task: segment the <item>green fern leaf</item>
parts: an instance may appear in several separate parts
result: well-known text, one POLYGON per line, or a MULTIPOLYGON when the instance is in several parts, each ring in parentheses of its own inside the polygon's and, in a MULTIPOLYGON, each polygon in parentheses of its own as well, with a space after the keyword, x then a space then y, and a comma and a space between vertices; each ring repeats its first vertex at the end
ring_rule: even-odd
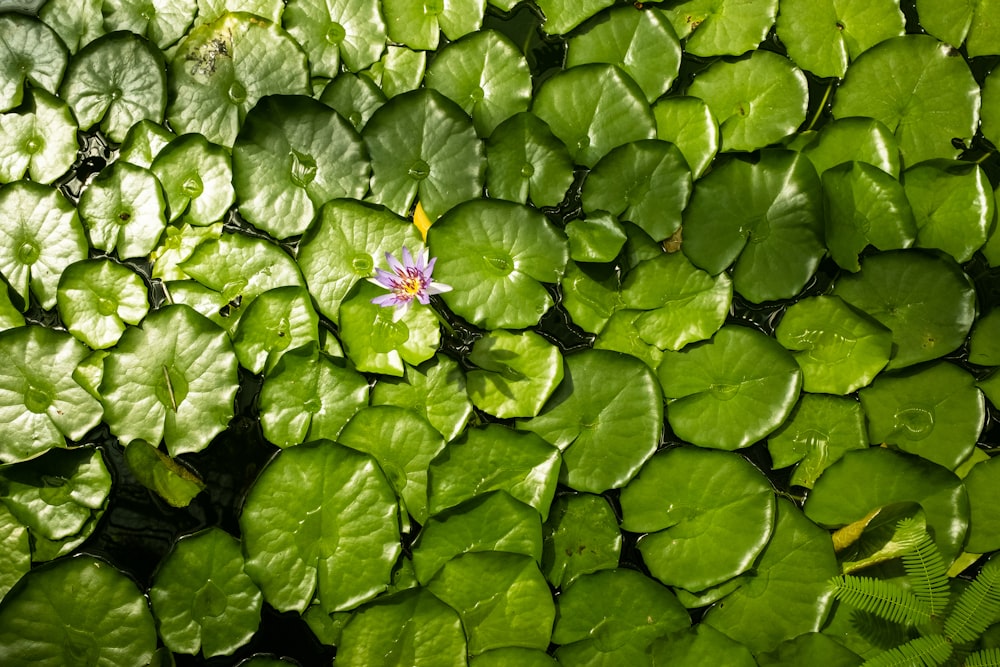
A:
POLYGON ((964 663, 964 667, 1000 667, 1000 649, 994 648, 976 652, 968 655, 964 663))
POLYGON ((948 605, 951 592, 946 568, 938 548, 926 530, 924 523, 909 517, 898 522, 899 531, 902 539, 909 544, 909 548, 902 556, 902 562, 915 596, 930 612, 931 616, 939 616, 943 614, 948 605))
POLYGON ((913 593, 883 580, 867 577, 839 575, 830 581, 834 594, 838 600, 853 607, 873 614, 891 622, 912 625, 926 623, 930 618, 930 612, 913 593))
POLYGON ((907 643, 881 653, 863 663, 862 667, 936 667, 945 663, 950 656, 952 651, 951 645, 943 635, 930 635, 917 638, 907 643))
POLYGON ((962 592, 945 622, 945 634, 957 643, 971 642, 978 638, 982 633, 1000 617, 1000 558, 992 557, 982 569, 974 581, 962 592))

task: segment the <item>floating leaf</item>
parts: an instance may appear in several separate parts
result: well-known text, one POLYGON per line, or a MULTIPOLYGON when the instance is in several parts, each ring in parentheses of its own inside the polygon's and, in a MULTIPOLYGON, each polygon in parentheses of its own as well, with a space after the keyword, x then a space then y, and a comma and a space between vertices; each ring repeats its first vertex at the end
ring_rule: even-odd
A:
POLYGON ((233 173, 229 151, 224 147, 211 143, 202 134, 185 134, 174 139, 158 153, 150 167, 162 184, 169 208, 169 218, 172 222, 185 215, 185 221, 191 224, 206 225, 220 220, 234 202, 233 173))
POLYGON ((0 650, 7 664, 18 667, 38 664, 91 665, 120 664, 146 665, 153 656, 157 640, 154 622, 145 598, 132 580, 116 568, 91 556, 81 556, 59 561, 33 571, 24 578, 24 585, 7 596, 0 605, 0 650))
POLYGON ((370 68, 362 73, 375 82, 387 99, 419 88, 423 80, 426 67, 426 53, 422 51, 416 51, 400 46, 390 44, 381 59, 370 68))
POLYGON ((665 352, 658 374, 668 403, 667 417, 675 435, 699 446, 730 450, 745 447, 768 435, 785 420, 795 403, 801 386, 801 373, 793 357, 774 340, 752 329, 732 325, 722 327, 710 341, 693 344, 678 352, 665 352))
POLYGON ((125 460, 132 473, 140 483, 156 493, 173 507, 187 507, 193 498, 206 488, 201 479, 185 466, 164 454, 157 448, 142 440, 133 440, 125 447, 125 460))
POLYGON ((543 537, 542 570, 553 587, 566 587, 582 574, 618 567, 622 546, 622 537, 615 514, 605 498, 590 494, 573 493, 557 496, 552 505, 549 517, 543 526, 543 537))
POLYGON ((659 100, 652 107, 656 124, 656 137, 662 140, 674 143, 685 157, 694 178, 702 176, 719 149, 719 128, 714 116, 706 103, 697 97, 683 96, 671 96, 659 100))
POLYGON ((996 43, 1000 35, 995 15, 996 5, 988 0, 954 3, 938 0, 917 0, 916 7, 920 17, 921 26, 930 34, 958 49, 964 41, 969 57, 999 54, 996 43))
POLYGON ((645 534, 639 541, 639 550, 650 573, 665 584, 698 591, 720 584, 748 570, 771 537, 775 514, 774 494, 767 479, 743 458, 735 454, 682 446, 665 451, 652 457, 621 493, 622 529, 645 534), (714 548, 721 544, 726 545, 725 549, 714 548))
POLYGON ((105 421, 123 444, 139 438, 158 445, 163 439, 171 456, 204 450, 216 435, 226 428, 234 413, 233 400, 238 386, 236 357, 225 332, 189 307, 176 305, 161 308, 146 316, 141 328, 129 328, 105 360, 100 392, 105 406, 105 421))
POLYGON ((0 33, 5 36, 0 51, 0 111, 7 111, 21 104, 26 82, 37 88, 53 93, 57 91, 67 64, 67 51, 54 30, 34 17, 12 12, 6 12, 0 16, 0 33))
POLYGON ((594 349, 607 350, 618 352, 629 355, 641 360, 651 369, 655 370, 662 360, 663 352, 657 347, 646 342, 641 336, 637 327, 637 323, 644 313, 633 310, 619 310, 611 316, 594 341, 594 349))
POLYGON ((981 130, 984 136, 995 145, 1000 144, 1000 71, 994 71, 985 77, 982 87, 982 119, 981 130))
POLYGON ((650 664, 654 667, 698 667, 709 664, 724 665, 731 667, 755 667, 757 663, 747 647, 731 639, 708 624, 698 623, 687 629, 659 638, 650 644, 650 664))
POLYGON ((584 219, 573 220, 566 224, 565 229, 569 242, 570 256, 573 260, 581 262, 611 262, 617 257, 627 238, 621 224, 610 213, 598 211, 584 219))
POLYGON ((970 516, 969 528, 964 549, 974 553, 986 553, 1000 549, 1000 503, 998 503, 998 490, 1000 490, 1000 459, 992 458, 974 466, 965 479, 965 486, 969 496, 970 516))
POLYGON ((239 200, 239 212, 249 222, 279 239, 301 234, 315 218, 317 210, 329 200, 339 198, 362 198, 368 190, 370 168, 360 137, 348 121, 320 102, 304 96, 271 96, 261 100, 247 115, 233 148, 233 181, 239 200))
POLYGON ((101 420, 102 410, 99 403, 73 379, 74 370, 88 354, 88 349, 64 332, 30 325, 13 328, 0 332, 0 355, 7 361, 0 369, 0 460, 6 463, 32 458, 54 447, 66 447, 65 436, 78 441, 101 420))
POLYGON ((308 293, 304 288, 295 285, 276 288, 263 293, 249 305, 241 318, 233 339, 234 348, 241 365, 255 374, 271 371, 286 350, 294 349, 319 339, 319 320, 308 293))
POLYGON ((623 306, 620 294, 620 277, 616 269, 610 265, 596 265, 570 261, 567 265, 566 273, 561 282, 563 293, 563 305, 576 325, 591 333, 599 333, 606 325, 617 309, 623 306))
POLYGON ((386 27, 380 12, 380 3, 376 0, 290 0, 284 9, 282 21, 285 28, 302 46, 308 55, 312 76, 337 77, 341 70, 341 61, 350 71, 357 72, 367 68, 379 59, 385 49, 386 27))
POLYGON ((778 9, 778 0, 748 3, 741 0, 685 0, 665 10, 678 36, 685 40, 685 52, 698 56, 739 55, 757 47, 765 38, 774 22, 778 9))
POLYGON ((857 161, 869 164, 898 179, 900 172, 900 153, 895 135, 886 125, 872 118, 856 117, 845 117, 829 121, 818 132, 808 131, 797 134, 788 144, 789 148, 802 151, 811 161, 820 175, 832 168, 847 162, 857 161))
POLYGON ((809 632, 781 643, 771 651, 756 655, 759 667, 794 667, 805 664, 824 665, 824 667, 856 667, 862 663, 863 659, 828 635, 815 632, 809 632))
POLYGON ((498 329, 476 340, 468 358, 477 368, 467 372, 468 391, 473 404, 488 413, 502 418, 535 416, 563 378, 562 357, 556 347, 537 334, 529 331, 513 333, 498 329))
POLYGON ((463 430, 472 412, 472 407, 467 395, 465 377, 459 364, 449 357, 439 354, 432 359, 418 366, 406 366, 401 380, 390 377, 380 378, 372 390, 371 397, 372 405, 395 405, 408 408, 423 416, 449 441, 455 439, 463 430))
POLYGON ((564 70, 545 80, 534 95, 531 111, 548 124, 554 135, 564 143, 577 164, 592 167, 613 148, 634 141, 653 138, 655 134, 655 122, 642 91, 634 81, 620 69, 611 64, 585 64, 564 70))
POLYGON ((142 120, 131 127, 120 147, 118 160, 131 163, 148 169, 159 152, 176 137, 174 133, 161 125, 147 120, 142 120))
POLYGON ((25 319, 19 310, 12 302, 10 296, 9 287, 4 283, 0 281, 0 331, 25 325, 25 319))
POLYGON ((437 258, 436 279, 454 288, 442 296, 449 308, 472 323, 491 328, 524 328, 538 323, 541 317, 553 304, 552 298, 541 282, 558 283, 569 257, 566 237, 536 209, 500 200, 474 200, 456 207, 434 223, 427 235, 431 251, 437 258))
POLYGON ((4 505, 0 504, 0 544, 2 548, 0 552, 0 601, 21 578, 28 573, 31 567, 31 550, 28 530, 13 515, 4 505))
POLYGON ((198 0, 198 23, 214 21, 226 12, 246 12, 276 23, 280 21, 285 4, 280 0, 198 0))
POLYGON ((326 440, 322 440, 281 451, 264 469, 248 493, 239 521, 247 557, 246 570, 262 590, 266 601, 279 611, 303 611, 316 595, 326 613, 354 607, 374 597, 388 585, 392 566, 400 552, 396 496, 372 457, 326 440))
POLYGON ((537 206, 556 206, 561 202, 574 179, 572 159, 564 144, 553 135, 547 124, 532 113, 517 113, 498 125, 486 141, 487 166, 486 175, 486 186, 492 198, 508 200, 526 204, 529 200, 537 206))
MULTIPOLYGON (((70 109, 64 102, 40 89, 31 89, 21 110, 0 115, 0 183, 13 182, 29 174, 34 182, 49 184, 64 174, 72 167, 77 155, 77 125, 70 109)), ((0 15, 0 24, 5 16, 0 15)))
POLYGON ((119 160, 90 184, 82 193, 79 203, 79 210, 92 245, 107 252, 115 252, 122 259, 141 257, 149 254, 154 248, 166 225, 164 194, 156 176, 147 169, 119 160))
POLYGON ((94 349, 108 348, 116 344, 128 324, 138 324, 145 316, 149 309, 146 287, 139 275, 124 266, 109 260, 95 259, 76 262, 67 267, 60 280, 56 298, 60 315, 69 332, 94 349))
POLYGON ((543 650, 514 647, 504 647, 482 653, 469 660, 470 667, 558 667, 559 663, 543 650))
POLYGON ((615 0, 541 0, 536 3, 546 19, 541 27, 549 35, 563 35, 598 13, 603 9, 612 5, 615 0))
POLYGON ((48 0, 38 11, 38 17, 57 33, 72 54, 96 38, 104 34, 102 10, 102 0, 48 0))
POLYGON ((361 75, 355 75, 348 72, 342 72, 327 85, 319 99, 351 123, 357 132, 361 132, 371 115, 388 100, 386 95, 371 78, 361 75))
POLYGON ((663 422, 662 394, 653 372, 639 360, 610 351, 590 350, 566 356, 563 381, 539 416, 518 424, 518 428, 535 432, 563 451, 560 481, 576 490, 598 493, 625 485, 653 453, 659 443, 663 422))
POLYGON ((990 311, 976 321, 971 331, 969 351, 969 361, 974 364, 988 366, 1000 366, 1000 309, 995 309, 990 311))
POLYGON ((388 34, 391 41, 403 43, 413 49, 432 50, 438 48, 439 30, 451 41, 457 40, 464 35, 476 31, 481 27, 484 15, 486 0, 450 0, 428 4, 411 2, 407 0, 382 0, 383 10, 388 19, 388 34))
POLYGON ((189 27, 194 19, 198 6, 197 0, 149 0, 145 3, 137 3, 124 0, 109 0, 102 5, 102 11, 104 18, 104 27, 105 31, 126 30, 146 37, 162 49, 166 49, 178 41, 189 27))

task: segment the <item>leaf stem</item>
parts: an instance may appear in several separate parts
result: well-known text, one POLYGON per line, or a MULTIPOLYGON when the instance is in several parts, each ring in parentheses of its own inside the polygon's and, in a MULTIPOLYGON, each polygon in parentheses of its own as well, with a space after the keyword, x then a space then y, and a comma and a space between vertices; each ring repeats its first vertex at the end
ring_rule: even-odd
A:
POLYGON ((834 86, 835 85, 831 82, 826 88, 822 99, 815 113, 804 131, 811 131, 815 126, 824 110, 834 86))

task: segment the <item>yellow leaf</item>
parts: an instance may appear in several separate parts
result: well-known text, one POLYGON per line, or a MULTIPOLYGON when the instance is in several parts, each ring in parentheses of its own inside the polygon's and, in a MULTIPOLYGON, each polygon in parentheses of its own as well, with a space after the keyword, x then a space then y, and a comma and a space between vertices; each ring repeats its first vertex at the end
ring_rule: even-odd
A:
POLYGON ((421 232, 423 240, 426 242, 427 232, 430 227, 432 222, 425 212, 419 200, 416 205, 413 217, 413 222, 421 232))

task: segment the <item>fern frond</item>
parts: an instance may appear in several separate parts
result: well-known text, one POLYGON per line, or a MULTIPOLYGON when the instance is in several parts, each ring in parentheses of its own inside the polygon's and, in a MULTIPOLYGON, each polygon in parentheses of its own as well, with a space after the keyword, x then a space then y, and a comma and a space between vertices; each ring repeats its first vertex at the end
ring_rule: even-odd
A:
POLYGON ((1000 617, 1000 558, 993 557, 982 569, 974 581, 962 592, 945 622, 945 633, 957 643, 971 642, 976 639, 1000 617))
POLYGON ((932 616, 942 615, 947 607, 951 592, 946 568, 939 550, 927 531, 924 523, 913 518, 907 518, 898 522, 901 539, 909 544, 908 550, 901 555, 902 562, 911 584, 913 593, 930 612, 932 616))
POLYGON ((913 593, 883 580, 869 577, 839 575, 830 580, 835 597, 844 603, 861 610, 869 612, 891 622, 916 625, 930 621, 930 612, 913 593))
POLYGON ((994 648, 971 653, 964 662, 964 667, 1000 667, 1000 649, 994 648))
POLYGON ((903 625, 890 622, 869 612, 854 609, 850 616, 851 625, 859 635, 875 648, 886 650, 904 643, 911 638, 903 625))
POLYGON ((936 667, 945 663, 952 653, 952 646, 943 635, 930 635, 917 638, 907 643, 881 653, 863 663, 861 667, 936 667))

